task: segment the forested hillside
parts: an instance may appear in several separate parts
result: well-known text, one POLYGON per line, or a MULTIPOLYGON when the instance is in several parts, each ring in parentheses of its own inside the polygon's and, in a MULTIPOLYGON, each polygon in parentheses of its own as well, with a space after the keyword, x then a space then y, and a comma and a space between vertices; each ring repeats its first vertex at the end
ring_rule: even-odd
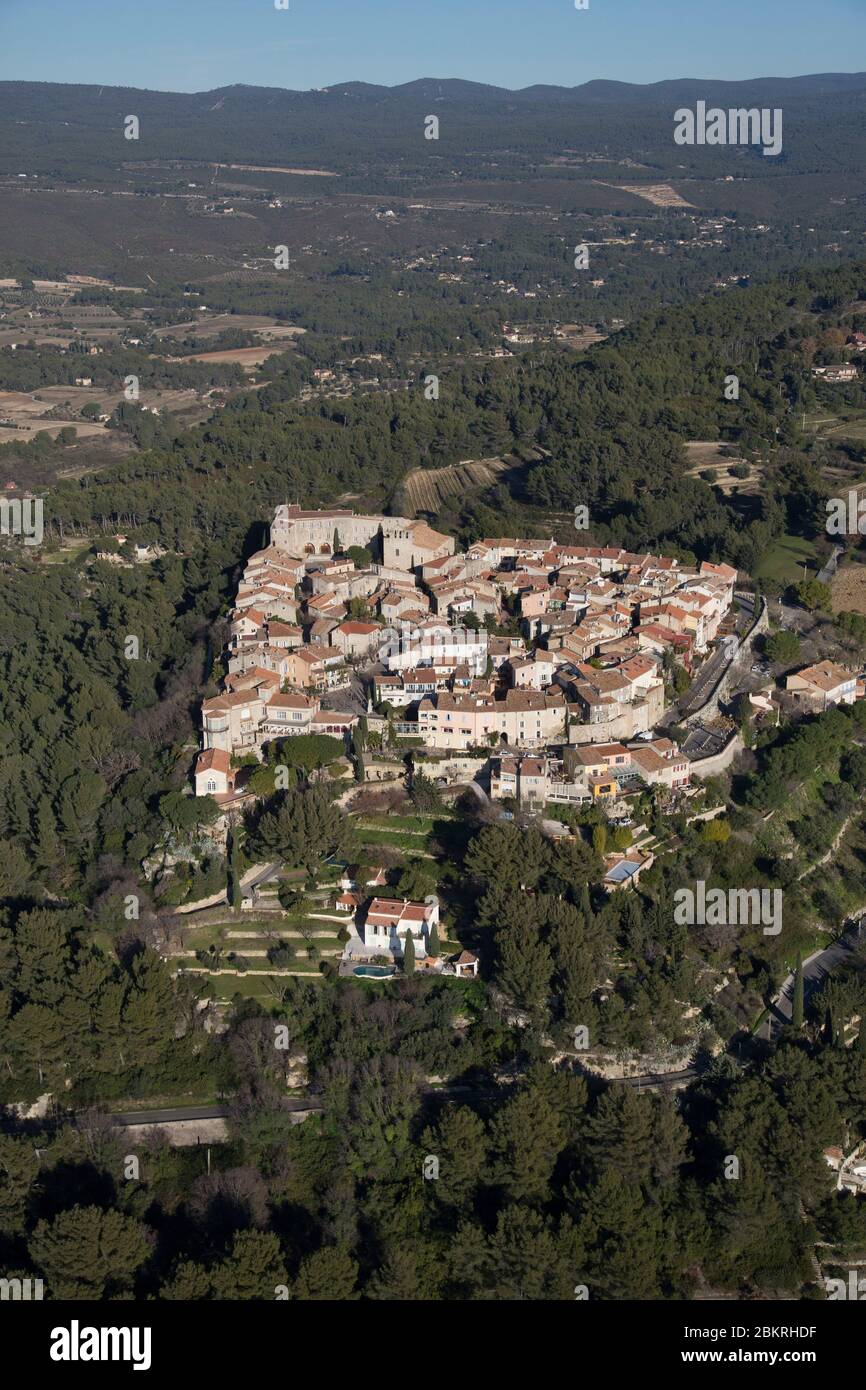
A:
MULTIPOLYGON (((0 1137, 0 1269, 43 1276, 52 1297, 271 1298, 282 1285, 297 1299, 568 1299, 584 1283, 602 1300, 690 1298, 708 1290, 818 1294, 811 1254, 817 1237, 845 1255, 866 1240, 862 1202, 833 1196, 820 1150, 861 1124, 866 1094, 866 1028, 851 1048, 839 1045, 865 1009, 863 973, 855 968, 816 997, 804 1031, 771 1050, 748 1036, 789 950, 756 933, 732 941, 676 929, 669 907, 676 871, 722 884, 788 882, 793 942, 806 941, 807 916, 845 910, 796 877, 822 848, 821 829, 789 804, 804 764, 817 768, 823 828, 850 812, 864 786, 859 718, 839 711, 808 724, 804 734, 770 730, 740 784, 712 788, 730 807, 720 830, 676 820, 671 855, 636 894, 592 895, 601 841, 589 816, 568 849, 527 842, 519 828, 484 825, 470 808, 435 830, 463 939, 482 946, 484 974, 470 983, 408 978, 383 989, 334 979, 288 980, 269 1003, 240 996, 223 1032, 206 1025, 198 994, 164 959, 176 927, 159 887, 172 874, 202 897, 234 869, 203 843, 215 803, 186 795, 200 698, 213 693, 226 611, 244 558, 261 545, 276 502, 397 506, 407 472, 507 451, 523 461, 512 478, 434 518, 466 539, 512 531, 574 539, 573 506, 589 506, 593 538, 738 564, 745 571, 781 532, 816 535, 826 489, 824 448, 802 429, 801 411, 821 399, 808 370, 845 327, 862 323, 866 266, 852 266, 712 296, 690 308, 661 311, 570 358, 538 350, 512 362, 442 365, 440 399, 426 400, 422 373, 409 392, 301 404, 297 370, 238 396, 208 423, 100 473, 58 483, 44 498, 48 547, 35 559, 8 539, 1 554, 6 619, 0 639, 0 1093, 7 1104, 53 1094, 60 1112, 0 1137), (687 998, 699 1015, 707 1050, 681 1104, 548 1066, 579 1013, 611 1049, 676 1048, 687 998), (122 1178, 123 1143, 103 1114, 110 1104, 191 1096, 230 1098, 229 1139, 210 1174, 202 1152, 145 1144, 139 1176, 122 1178), (756 492, 727 496, 690 470, 684 445, 697 439, 725 443, 761 468, 756 492), (165 551, 146 565, 96 559, 92 546, 119 532, 165 551), (760 839, 767 807, 802 831, 803 861, 760 839), (286 1102, 302 1068, 316 1112, 296 1126, 286 1102), (438 1155, 442 1180, 425 1182, 422 1161, 438 1155), (743 1181, 726 1183, 722 1164, 734 1153, 743 1181), (728 374, 741 378, 737 405, 723 395, 728 374), (274 1047, 276 1025, 288 1028, 289 1048, 274 1047), (80 540, 75 559, 58 546, 80 540)), ((266 802, 262 847, 301 824, 304 799, 323 795, 302 767, 295 786, 266 802)), ((324 834, 308 854, 324 861, 335 841, 324 834)))

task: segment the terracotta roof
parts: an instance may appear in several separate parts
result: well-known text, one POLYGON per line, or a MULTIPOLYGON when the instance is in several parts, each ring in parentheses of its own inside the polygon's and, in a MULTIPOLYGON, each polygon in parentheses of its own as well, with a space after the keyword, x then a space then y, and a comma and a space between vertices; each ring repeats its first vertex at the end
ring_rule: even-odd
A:
POLYGON ((826 660, 793 674, 825 692, 829 692, 835 689, 842 683, 851 681, 853 677, 848 671, 832 661, 826 660))
POLYGON ((436 531, 423 522, 416 522, 410 526, 411 543, 430 549, 437 548, 449 542, 452 538, 436 531))
POLYGON ((277 693, 267 699, 267 707, 302 709, 308 709, 313 707, 314 703, 310 698, 300 693, 277 693))
POLYGON ((197 758, 195 768, 196 774, 212 770, 228 773, 231 767, 231 756, 228 751, 216 748, 200 751, 197 758))

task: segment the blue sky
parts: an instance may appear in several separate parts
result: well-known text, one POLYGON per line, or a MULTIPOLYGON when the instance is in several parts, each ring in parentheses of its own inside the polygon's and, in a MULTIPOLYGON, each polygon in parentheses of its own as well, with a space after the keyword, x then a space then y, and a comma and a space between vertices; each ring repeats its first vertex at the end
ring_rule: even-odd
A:
POLYGON ((516 88, 542 81, 569 86, 597 77, 648 83, 675 76, 737 78, 865 69, 866 65, 866 0, 589 0, 589 10, 576 12, 573 0, 289 0, 289 10, 276 10, 274 0, 0 0, 0 79, 98 83, 190 92, 237 83, 307 89, 354 79, 391 85, 421 77, 459 77, 516 88))

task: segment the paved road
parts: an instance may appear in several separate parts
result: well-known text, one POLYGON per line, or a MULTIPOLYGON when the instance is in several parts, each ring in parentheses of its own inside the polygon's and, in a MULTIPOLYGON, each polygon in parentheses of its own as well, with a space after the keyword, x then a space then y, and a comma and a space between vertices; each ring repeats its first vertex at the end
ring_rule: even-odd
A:
MULTIPOLYGON (((806 1003, 828 974, 842 964, 850 960, 859 942, 866 939, 866 929, 859 924, 854 924, 840 937, 824 950, 816 953, 803 963, 804 997, 806 1003)), ((792 972, 784 982, 778 995, 771 1005, 769 1013, 758 1031, 758 1036, 772 1041, 784 1027, 791 1024, 793 1015, 793 999, 795 976, 792 972)))
POLYGON ((285 867, 282 862, 274 862, 261 866, 254 866, 241 878, 241 886, 245 893, 249 893, 255 887, 278 876, 285 867))
MULTIPOLYGON (((171 1108, 116 1113, 111 1116, 112 1122, 120 1126, 130 1127, 137 1126, 146 1127, 182 1121, 227 1118, 230 1112, 229 1102, 222 1102, 213 1105, 199 1106, 182 1106, 171 1108)), ((285 1107, 288 1111, 297 1112, 321 1110, 322 1108, 305 1099, 286 1099, 285 1107)))
POLYGON ((820 571, 817 576, 818 581, 824 583, 830 583, 837 570, 839 559, 844 553, 844 546, 837 545, 828 561, 820 571))
POLYGON ((637 1090, 654 1088, 663 1089, 686 1085, 698 1075, 698 1069, 693 1066, 674 1072, 657 1074, 653 1073, 645 1074, 640 1076, 623 1078, 626 1084, 637 1090))
MULTIPOLYGON (((698 711, 707 701, 730 662, 726 648, 727 644, 723 641, 715 652, 703 662, 689 689, 684 696, 666 711, 666 722, 671 722, 669 717, 672 713, 679 718, 698 711)), ((738 611, 737 629, 739 633, 753 621, 755 604, 746 597, 734 596, 738 611)))

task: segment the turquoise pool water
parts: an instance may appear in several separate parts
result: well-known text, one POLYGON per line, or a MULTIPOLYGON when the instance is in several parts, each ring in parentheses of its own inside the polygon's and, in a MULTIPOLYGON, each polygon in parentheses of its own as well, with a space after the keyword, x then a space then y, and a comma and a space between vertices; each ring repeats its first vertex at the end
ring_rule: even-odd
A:
POLYGON ((386 978, 392 976, 395 972, 394 967, 364 965, 354 967, 353 975, 372 978, 386 978))

